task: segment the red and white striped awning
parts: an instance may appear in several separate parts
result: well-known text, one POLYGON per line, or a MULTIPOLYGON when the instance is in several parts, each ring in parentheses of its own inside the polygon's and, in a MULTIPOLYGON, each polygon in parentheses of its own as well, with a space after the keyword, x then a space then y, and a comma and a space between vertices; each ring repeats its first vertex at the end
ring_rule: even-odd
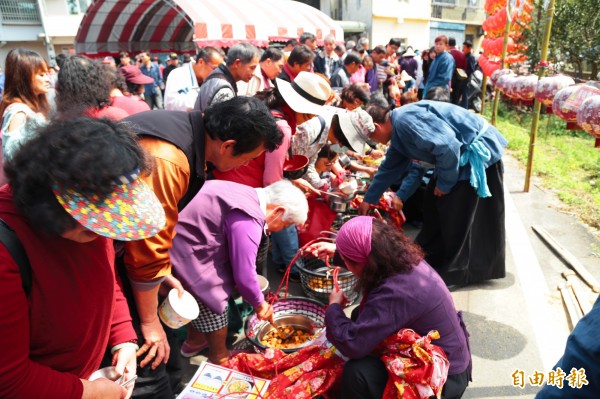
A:
POLYGON ((339 41, 343 41, 343 30, 335 21, 320 11, 306 4, 288 0, 95 0, 89 7, 80 25, 75 41, 76 53, 99 56, 126 51, 189 51, 195 48, 194 41, 198 47, 210 46, 229 47, 238 42, 249 42, 261 47, 267 47, 270 41, 285 41, 291 38, 298 38, 304 31, 316 34, 319 43, 326 35, 331 34, 339 41))

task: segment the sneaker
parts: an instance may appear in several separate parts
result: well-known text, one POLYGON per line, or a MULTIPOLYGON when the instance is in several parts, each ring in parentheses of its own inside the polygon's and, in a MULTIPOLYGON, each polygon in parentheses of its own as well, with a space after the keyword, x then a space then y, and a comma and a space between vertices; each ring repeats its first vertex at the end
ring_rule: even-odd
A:
POLYGON ((190 344, 186 339, 182 345, 180 351, 180 352, 183 357, 189 358, 195 356, 201 352, 205 349, 208 348, 208 344, 209 343, 205 342, 201 344, 197 345, 190 344))
MULTIPOLYGON (((299 272, 297 267, 293 266, 289 274, 289 280, 293 282, 300 282, 300 272, 299 272)), ((286 267, 282 267, 280 265, 277 269, 279 273, 284 274, 286 273, 286 267)))

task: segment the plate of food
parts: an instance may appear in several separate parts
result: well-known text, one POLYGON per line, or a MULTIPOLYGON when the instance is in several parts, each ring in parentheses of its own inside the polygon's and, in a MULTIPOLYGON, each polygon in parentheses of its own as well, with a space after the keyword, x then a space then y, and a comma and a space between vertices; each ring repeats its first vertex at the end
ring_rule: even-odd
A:
POLYGON ((230 398, 243 399, 247 398, 250 393, 251 393, 252 389, 252 385, 249 381, 241 379, 233 379, 226 385, 225 390, 226 396, 230 398))

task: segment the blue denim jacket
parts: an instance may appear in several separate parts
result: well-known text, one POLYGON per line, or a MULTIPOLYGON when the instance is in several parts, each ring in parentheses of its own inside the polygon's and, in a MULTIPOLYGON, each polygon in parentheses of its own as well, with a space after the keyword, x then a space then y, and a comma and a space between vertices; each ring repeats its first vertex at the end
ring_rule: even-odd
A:
POLYGON ((444 52, 445 53, 438 54, 430 66, 429 72, 424 92, 427 93, 427 90, 434 87, 448 87, 449 83, 451 80, 455 67, 455 63, 454 59, 450 53, 444 52))
POLYGON ((392 132, 391 145, 365 197, 366 202, 376 203, 387 188, 408 170, 413 159, 434 165, 438 188, 444 192, 449 192, 459 180, 471 180, 471 163, 460 166, 460 158, 480 132, 479 142, 489 150, 490 156, 482 165, 487 168, 501 159, 507 141, 494 126, 489 126, 485 131, 481 131, 487 123, 483 118, 460 107, 453 104, 425 100, 406 105, 391 112, 392 132))

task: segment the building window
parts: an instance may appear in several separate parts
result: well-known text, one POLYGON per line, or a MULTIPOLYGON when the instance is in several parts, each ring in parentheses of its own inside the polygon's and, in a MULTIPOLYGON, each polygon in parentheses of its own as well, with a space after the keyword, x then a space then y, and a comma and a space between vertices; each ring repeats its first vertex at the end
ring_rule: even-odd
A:
POLYGON ((17 1, 13 0, 0 0, 0 12, 3 22, 14 24, 29 24, 34 23, 36 24, 41 22, 37 2, 37 0, 21 0, 17 1))
POLYGON ((86 11, 89 5, 91 4, 92 0, 66 0, 67 8, 69 14, 74 15, 84 14, 86 11))
POLYGON ((432 3, 432 4, 436 5, 449 6, 455 6, 457 1, 458 0, 433 0, 432 3))

